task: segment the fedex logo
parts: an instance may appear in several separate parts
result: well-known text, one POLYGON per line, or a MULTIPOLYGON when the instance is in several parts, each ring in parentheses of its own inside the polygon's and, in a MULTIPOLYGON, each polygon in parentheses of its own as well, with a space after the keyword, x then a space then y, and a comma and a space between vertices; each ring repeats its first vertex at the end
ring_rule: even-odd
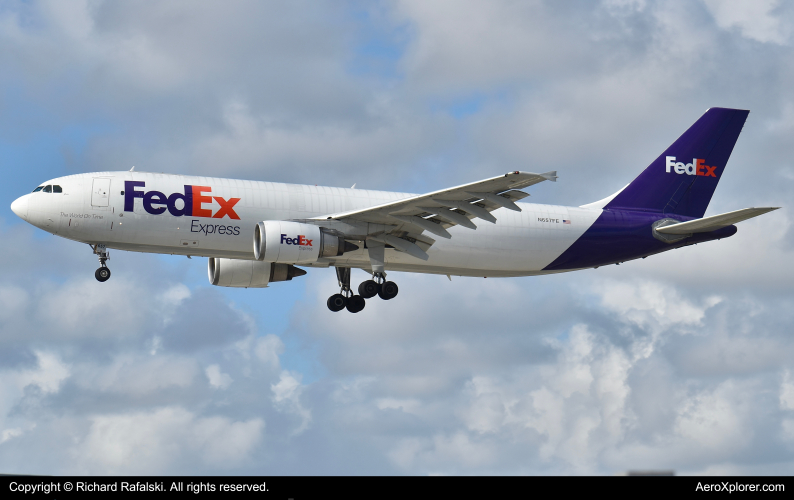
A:
POLYGON ((281 234, 281 244, 293 245, 304 246, 312 246, 312 240, 306 239, 305 235, 299 235, 295 238, 290 238, 285 234, 281 234))
POLYGON ((705 160, 701 159, 693 158, 692 163, 676 162, 676 157, 672 156, 666 156, 666 172, 669 173, 674 170, 676 174, 682 174, 713 177, 717 177, 715 172, 717 167, 704 165, 705 160))
POLYGON ((173 193, 167 196, 161 192, 152 190, 148 191, 137 191, 137 187, 145 187, 145 181, 125 181, 124 202, 124 212, 133 212, 135 198, 142 198, 143 210, 152 215, 158 215, 163 213, 167 210, 172 216, 188 216, 197 217, 220 218, 227 216, 231 219, 240 219, 233 207, 241 198, 231 198, 227 200, 221 197, 209 196, 212 187, 187 185, 184 186, 184 193, 173 193), (207 204, 211 204, 214 199, 220 207, 213 215, 211 208, 203 208, 207 204), (177 204, 181 201, 181 207, 177 204))

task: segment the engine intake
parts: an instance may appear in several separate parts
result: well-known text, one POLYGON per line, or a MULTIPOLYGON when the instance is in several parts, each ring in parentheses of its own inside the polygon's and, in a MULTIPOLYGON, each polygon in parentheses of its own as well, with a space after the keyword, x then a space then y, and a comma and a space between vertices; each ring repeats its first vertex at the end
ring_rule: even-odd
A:
POLYGON ((257 224, 255 228, 253 243, 255 260, 282 263, 305 264, 317 262, 319 258, 340 256, 346 252, 357 250, 358 246, 347 241, 337 233, 315 225, 289 221, 264 221, 257 224))
POLYGON ((208 258, 208 270, 209 280, 212 285, 228 287, 261 288, 266 287, 271 282, 288 281, 297 276, 305 275, 306 271, 291 265, 265 262, 219 258, 208 258))

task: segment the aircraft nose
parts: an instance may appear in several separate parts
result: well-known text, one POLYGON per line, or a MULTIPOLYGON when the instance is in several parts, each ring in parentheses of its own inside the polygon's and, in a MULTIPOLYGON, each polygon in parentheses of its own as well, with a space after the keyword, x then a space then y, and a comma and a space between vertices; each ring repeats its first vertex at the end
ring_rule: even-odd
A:
POLYGON ((23 219, 27 221, 28 215, 28 211, 29 195, 25 195, 15 200, 11 205, 11 210, 18 216, 23 219))

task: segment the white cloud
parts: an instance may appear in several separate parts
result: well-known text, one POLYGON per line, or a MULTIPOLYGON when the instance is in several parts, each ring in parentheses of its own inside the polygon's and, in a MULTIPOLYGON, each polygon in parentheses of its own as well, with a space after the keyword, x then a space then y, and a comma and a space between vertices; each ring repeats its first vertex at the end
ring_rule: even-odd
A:
POLYGON ((416 0, 396 1, 396 11, 414 26, 416 38, 408 48, 403 64, 408 75, 436 92, 450 93, 509 84, 516 79, 524 79, 533 74, 560 71, 563 67, 562 61, 577 59, 575 46, 581 39, 568 37, 570 27, 547 15, 547 9, 543 2, 479 2, 469 1, 441 2, 424 2, 416 0), (551 47, 555 50, 542 50, 551 47))
POLYGON ((143 290, 135 284, 118 279, 99 284, 94 279, 86 279, 72 281, 62 286, 55 286, 44 292, 37 302, 38 306, 35 312, 38 318, 45 319, 51 328, 57 329, 61 335, 94 338, 107 336, 111 327, 115 335, 131 334, 146 321, 139 313, 140 302, 118 299, 118 297, 145 297, 143 290), (105 318, 113 317, 112 326, 105 318))
POLYGON ((783 410, 794 410, 794 378, 788 369, 784 373, 783 379, 780 390, 780 405, 783 410))
POLYGON ((376 407, 381 410, 388 409, 393 409, 403 411, 403 412, 415 414, 420 412, 421 402, 417 399, 408 399, 386 398, 379 398, 375 400, 376 407))
POLYGON ((15 369, 5 369, 0 372, 0 426, 3 430, 1 440, 5 442, 22 436, 26 430, 36 427, 36 422, 25 419, 19 412, 20 404, 27 397, 37 398, 57 395, 66 381, 72 376, 73 368, 62 360, 57 354, 45 351, 34 351, 35 366, 15 369))
POLYGON ((480 376, 476 376, 466 384, 468 389, 472 394, 472 404, 463 413, 463 418, 469 430, 481 433, 495 432, 501 429, 508 415, 511 403, 504 401, 499 382, 480 376))
POLYGON ((221 372, 220 365, 214 364, 209 366, 205 369, 205 373, 212 387, 218 389, 226 389, 234 380, 226 373, 221 372))
POLYGON ((283 343, 279 337, 272 334, 267 335, 256 339, 254 350, 256 357, 261 361, 275 369, 278 369, 280 365, 279 360, 279 356, 283 353, 285 348, 283 343))
POLYGON ((688 325, 699 325, 708 309, 720 303, 722 299, 717 296, 706 297, 699 305, 694 303, 689 299, 681 296, 679 292, 672 286, 651 282, 628 283, 606 280, 596 285, 604 307, 619 314, 623 320, 627 320, 644 328, 653 330, 657 327, 665 328, 675 324, 688 325))
POLYGON ((11 429, 4 429, 0 435, 0 444, 5 443, 5 442, 20 436, 24 433, 24 430, 20 428, 15 428, 11 429))
POLYGON ((191 293, 189 288, 183 284, 179 283, 168 288, 161 294, 159 299, 163 302, 164 307, 171 308, 178 306, 186 299, 190 297, 191 293))
POLYGON ((38 364, 37 368, 33 369, 24 370, 15 374, 14 378, 16 379, 17 387, 21 388, 30 384, 37 386, 46 393, 54 393, 58 391, 63 381, 67 379, 71 373, 70 367, 66 364, 55 354, 48 352, 39 351, 35 353, 38 364))
POLYGON ((737 28, 744 37, 764 43, 782 44, 787 43, 789 36, 787 28, 776 11, 780 5, 780 0, 703 0, 720 28, 726 29, 737 28))
POLYGON ((102 392, 126 394, 137 396, 148 394, 170 388, 186 388, 191 385, 200 371, 196 360, 185 357, 166 355, 140 355, 120 354, 108 364, 85 363, 78 365, 75 369, 75 384, 88 390, 97 390, 102 392))
MULTIPOLYGON (((355 121, 312 122, 301 125, 293 125, 268 114, 257 114, 242 100, 236 99, 225 103, 222 107, 223 128, 209 136, 200 138, 188 154, 194 157, 193 166, 203 172, 214 173, 221 164, 234 165, 241 175, 259 176, 264 168, 275 173, 286 168, 293 173, 292 182, 299 182, 299 177, 315 176, 315 168, 321 165, 329 169, 354 168, 362 177, 361 182, 370 177, 372 165, 396 165, 403 162, 405 151, 425 150, 433 151, 437 142, 447 140, 449 123, 442 118, 429 121, 424 125, 417 126, 417 118, 391 103, 374 103, 366 111, 370 123, 365 126, 355 121)), ((322 176, 321 181, 331 181, 322 176)))
POLYGON ((171 470, 183 470, 178 461, 187 459, 186 454, 195 453, 201 463, 223 468, 233 467, 245 460, 261 439, 265 421, 258 418, 245 421, 237 421, 224 417, 200 417, 180 407, 166 407, 152 411, 121 414, 105 414, 92 417, 88 434, 72 451, 77 463, 73 469, 74 473, 94 472, 108 474, 156 474, 171 470))
MULTIPOLYGON (((233 348, 235 354, 240 356, 246 360, 255 359, 266 368, 275 372, 280 372, 281 366, 279 357, 285 352, 285 346, 282 340, 279 336, 272 334, 267 334, 263 336, 256 336, 252 334, 234 343, 233 348)), ((256 325, 252 326, 255 330, 256 325)))
POLYGON ((744 415, 747 411, 747 403, 736 398, 739 389, 738 384, 732 381, 722 382, 714 391, 701 391, 686 399, 680 409, 675 426, 675 431, 681 441, 686 443, 689 452, 709 456, 729 455, 739 451, 752 441, 753 435, 744 419, 744 415))
POLYGON ((297 435, 303 433, 310 425, 312 418, 311 411, 303 406, 301 399, 301 395, 304 389, 300 382, 301 375, 294 375, 284 369, 281 373, 278 383, 271 384, 271 390, 273 393, 273 400, 277 408, 288 413, 294 414, 299 420, 299 424, 293 431, 293 435, 297 435))
POLYGON ((0 288, 0 321, 6 321, 17 315, 23 314, 30 301, 28 292, 23 288, 16 286, 4 286, 0 288))

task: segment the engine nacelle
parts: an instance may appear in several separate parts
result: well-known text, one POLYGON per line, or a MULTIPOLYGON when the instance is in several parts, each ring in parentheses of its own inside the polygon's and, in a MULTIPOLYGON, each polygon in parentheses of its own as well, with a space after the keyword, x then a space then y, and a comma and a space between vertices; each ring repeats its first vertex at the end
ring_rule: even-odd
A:
POLYGON ((291 265, 266 262, 219 258, 208 258, 208 270, 209 280, 212 285, 229 287, 260 288, 265 287, 271 282, 285 281, 290 280, 294 277, 305 275, 306 271, 291 265))
POLYGON ((276 263, 305 264, 317 262, 319 258, 339 256, 349 251, 358 250, 358 246, 348 242, 340 235, 315 225, 289 221, 263 221, 256 225, 253 238, 254 255, 257 260, 276 263))

